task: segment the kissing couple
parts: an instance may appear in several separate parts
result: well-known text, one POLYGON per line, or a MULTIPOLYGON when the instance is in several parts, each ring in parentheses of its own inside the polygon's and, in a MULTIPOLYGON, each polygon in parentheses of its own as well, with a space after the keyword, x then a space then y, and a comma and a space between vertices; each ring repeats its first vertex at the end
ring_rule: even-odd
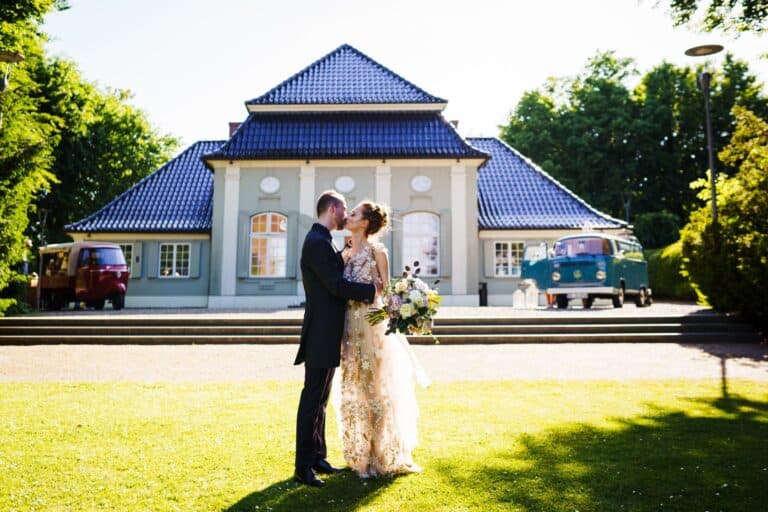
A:
POLYGON ((316 473, 331 474, 342 471, 328 463, 325 436, 326 407, 330 396, 335 369, 341 365, 339 425, 346 464, 361 478, 419 472, 420 468, 413 462, 412 453, 417 444, 417 424, 418 408, 415 396, 415 381, 428 386, 428 379, 417 362, 404 335, 398 332, 386 334, 386 322, 370 325, 365 317, 370 306, 381 306, 381 294, 389 279, 389 255, 377 237, 390 223, 387 207, 365 200, 348 212, 344 196, 334 191, 326 191, 317 200, 317 219, 306 236, 301 253, 301 269, 306 299, 300 346, 294 365, 305 364, 305 376, 298 409, 296 436, 295 479, 307 485, 320 487, 325 484, 316 473), (348 229, 352 240, 339 252, 332 242, 331 230, 348 229))

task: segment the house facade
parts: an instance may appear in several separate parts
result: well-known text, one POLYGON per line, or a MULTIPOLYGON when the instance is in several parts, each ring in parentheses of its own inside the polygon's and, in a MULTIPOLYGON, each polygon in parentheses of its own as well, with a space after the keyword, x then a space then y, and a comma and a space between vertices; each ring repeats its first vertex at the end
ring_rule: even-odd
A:
MULTIPOLYGON (((298 258, 304 237, 314 221, 316 199, 323 191, 334 189, 344 194, 350 207, 367 198, 391 206, 394 224, 381 240, 389 250, 393 273, 417 259, 426 279, 440 279, 440 290, 447 305, 477 305, 479 284, 487 282, 490 305, 511 304, 512 293, 518 288, 522 249, 527 244, 547 243, 587 227, 620 234, 627 231, 627 224, 595 210, 517 152, 496 138, 463 138, 441 113, 448 102, 425 91, 348 45, 343 45, 257 98, 245 102, 248 116, 227 140, 197 142, 99 211, 66 227, 73 239, 120 242, 132 269, 126 305, 132 307, 272 308, 301 304, 304 297, 298 258)), ((348 232, 333 233, 339 248, 348 232)))

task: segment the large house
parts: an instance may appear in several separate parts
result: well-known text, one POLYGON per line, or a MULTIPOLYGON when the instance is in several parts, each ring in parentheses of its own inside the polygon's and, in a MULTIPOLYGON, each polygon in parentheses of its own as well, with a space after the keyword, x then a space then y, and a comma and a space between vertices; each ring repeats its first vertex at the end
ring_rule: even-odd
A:
MULTIPOLYGON (((393 228, 381 239, 390 251, 393 273, 414 260, 422 262, 422 276, 440 278, 440 291, 448 305, 478 305, 480 283, 486 283, 489 305, 510 304, 519 283, 523 247, 551 242, 560 237, 586 228, 624 234, 628 224, 595 210, 515 150, 496 138, 463 138, 441 113, 448 102, 425 91, 348 45, 343 45, 262 95, 245 102, 248 115, 227 140, 197 142, 97 212, 66 227, 73 239, 109 241, 121 244, 132 269, 126 304, 130 307, 198 307, 221 308, 285 307, 303 302, 299 257, 301 244, 315 217, 315 202, 320 193, 331 188, 344 194, 350 207, 366 197, 390 206, 394 219, 393 228)), ((338 247, 343 245, 345 232, 335 233, 338 247)))

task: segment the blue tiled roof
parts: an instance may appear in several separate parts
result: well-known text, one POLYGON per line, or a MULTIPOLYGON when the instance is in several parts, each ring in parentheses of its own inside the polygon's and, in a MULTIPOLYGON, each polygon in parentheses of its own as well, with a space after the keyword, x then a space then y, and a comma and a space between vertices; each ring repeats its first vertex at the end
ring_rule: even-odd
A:
POLYGON ((417 104, 446 103, 446 100, 431 95, 349 45, 343 45, 286 80, 263 95, 251 100, 246 101, 246 105, 295 105, 318 104, 417 104))
POLYGON ((467 138, 469 142, 475 147, 491 154, 491 158, 480 168, 478 175, 478 220, 480 229, 580 229, 587 223, 596 228, 618 228, 627 227, 627 223, 597 211, 517 151, 496 138, 467 138))
POLYGON ((439 112, 388 112, 366 113, 351 113, 251 114, 226 144, 214 152, 205 156, 206 159, 305 159, 331 158, 487 158, 486 154, 469 145, 443 117, 439 112))
POLYGON ((194 144, 160 168, 140 181, 130 189, 90 216, 66 226, 66 230, 72 232, 152 232, 197 233, 210 232, 212 215, 213 179, 211 173, 200 159, 202 155, 213 150, 222 145, 224 141, 201 141, 194 144))

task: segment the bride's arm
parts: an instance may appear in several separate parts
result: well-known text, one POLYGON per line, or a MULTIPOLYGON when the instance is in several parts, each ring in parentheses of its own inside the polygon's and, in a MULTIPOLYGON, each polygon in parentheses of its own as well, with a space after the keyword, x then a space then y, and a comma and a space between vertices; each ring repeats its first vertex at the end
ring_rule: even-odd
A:
POLYGON ((375 257, 377 270, 380 277, 383 282, 383 286, 385 287, 388 285, 389 277, 389 269, 388 254, 386 250, 379 250, 375 252, 375 257))

